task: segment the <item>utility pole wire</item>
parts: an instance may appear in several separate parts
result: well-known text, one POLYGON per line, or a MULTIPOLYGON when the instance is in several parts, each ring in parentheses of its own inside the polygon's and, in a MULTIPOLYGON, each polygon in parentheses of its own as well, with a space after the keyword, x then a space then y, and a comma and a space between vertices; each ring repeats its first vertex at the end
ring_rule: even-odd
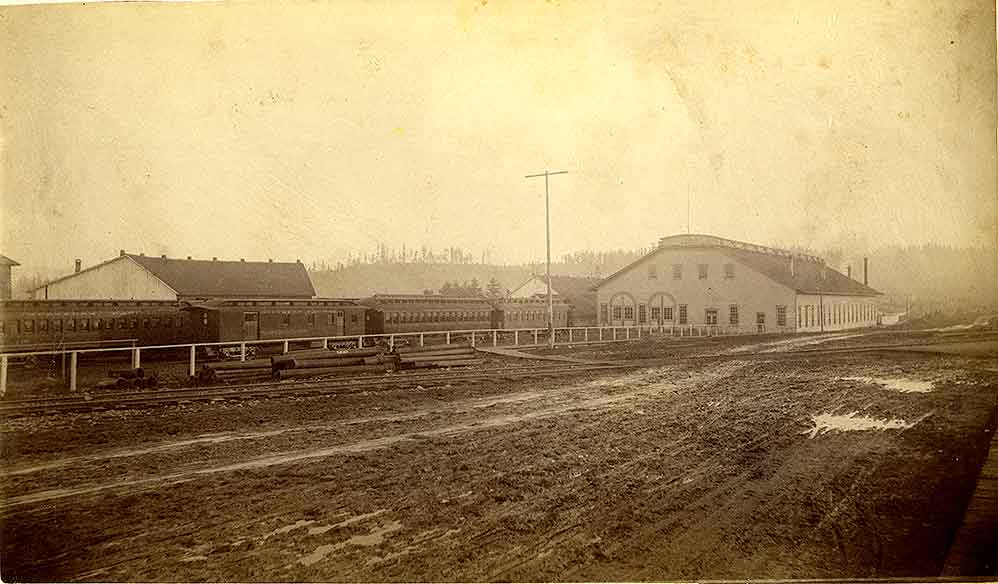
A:
POLYGON ((543 174, 526 175, 525 178, 535 178, 543 176, 545 179, 545 207, 546 229, 546 245, 547 265, 546 269, 547 291, 548 335, 548 347, 554 348, 554 326, 553 303, 551 280, 550 225, 549 198, 549 177, 554 175, 567 174, 569 171, 557 171, 551 172, 546 170, 543 174))

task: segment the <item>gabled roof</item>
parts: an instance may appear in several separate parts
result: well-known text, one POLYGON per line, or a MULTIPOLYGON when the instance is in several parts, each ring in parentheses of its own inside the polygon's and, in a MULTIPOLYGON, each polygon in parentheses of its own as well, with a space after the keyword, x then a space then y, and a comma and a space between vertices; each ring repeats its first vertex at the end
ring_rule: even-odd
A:
POLYGON ((19 266, 20 264, 4 255, 0 255, 0 265, 13 266, 19 266))
POLYGON ((770 278, 776 282, 803 294, 815 294, 875 296, 881 293, 828 267, 821 258, 809 255, 701 234, 688 234, 661 238, 657 248, 599 282, 597 288, 664 250, 671 249, 716 249, 770 278))
POLYGON ((267 297, 290 298, 310 298, 315 296, 315 291, 304 265, 299 262, 257 262, 177 259, 130 254, 124 255, 136 262, 176 291, 179 296, 196 297, 227 297, 260 298, 267 297))

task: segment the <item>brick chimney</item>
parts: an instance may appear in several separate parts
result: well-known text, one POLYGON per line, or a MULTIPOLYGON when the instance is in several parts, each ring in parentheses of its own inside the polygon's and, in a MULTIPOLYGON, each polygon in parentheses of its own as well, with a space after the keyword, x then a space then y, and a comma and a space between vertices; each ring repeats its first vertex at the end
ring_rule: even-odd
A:
POLYGON ((75 268, 74 272, 78 274, 81 270, 82 265, 82 261, 80 258, 76 258, 78 259, 75 259, 75 268))

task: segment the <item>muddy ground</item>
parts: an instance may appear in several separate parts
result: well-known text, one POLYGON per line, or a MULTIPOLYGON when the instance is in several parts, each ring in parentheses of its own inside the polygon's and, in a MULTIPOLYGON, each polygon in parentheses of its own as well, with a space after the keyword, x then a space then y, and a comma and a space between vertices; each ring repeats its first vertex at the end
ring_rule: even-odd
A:
POLYGON ((4 420, 1 523, 3 580, 256 580, 413 581, 426 580, 670 580, 700 578, 804 578, 938 576, 998 420, 998 380, 994 359, 886 353, 789 360, 723 358, 691 361, 621 373, 391 390, 345 396, 233 402, 4 420))

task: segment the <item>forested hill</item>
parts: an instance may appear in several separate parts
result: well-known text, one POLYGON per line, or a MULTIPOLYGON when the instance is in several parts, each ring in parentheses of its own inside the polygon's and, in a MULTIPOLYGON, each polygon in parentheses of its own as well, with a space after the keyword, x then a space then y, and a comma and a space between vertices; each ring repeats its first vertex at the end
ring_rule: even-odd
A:
MULTIPOLYGON (((882 248, 870 254, 870 285, 885 293, 884 302, 892 300, 901 307, 909 295, 918 311, 998 310, 998 258, 993 250, 984 248, 958 248, 930 245, 922 246, 882 248)), ((516 289, 534 273, 544 274, 544 264, 505 266, 481 263, 421 262, 372 262, 342 266, 332 270, 311 270, 310 274, 318 295, 325 297, 362 297, 375 293, 422 293, 427 290, 438 291, 446 282, 464 283, 475 279, 484 291, 490 279, 495 278, 503 291, 516 289)), ((554 275, 579 276, 607 276, 640 256, 644 250, 584 253, 561 257, 562 261, 551 264, 554 275)), ((845 264, 852 264, 854 278, 862 280, 862 260, 860 255, 853 257, 836 250, 810 250, 828 261, 828 265, 845 273, 845 264)))

